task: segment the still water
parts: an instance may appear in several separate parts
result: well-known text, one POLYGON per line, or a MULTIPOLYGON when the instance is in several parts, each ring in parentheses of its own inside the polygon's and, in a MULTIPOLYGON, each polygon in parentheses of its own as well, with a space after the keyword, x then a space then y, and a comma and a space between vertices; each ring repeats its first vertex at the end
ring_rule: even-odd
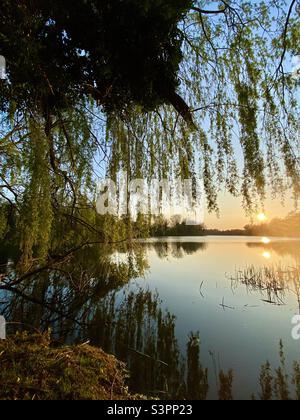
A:
POLYGON ((219 373, 233 371, 232 391, 234 399, 249 398, 260 393, 259 378, 261 366, 268 360, 275 369, 279 366, 279 342, 283 341, 287 372, 291 370, 293 361, 300 361, 300 342, 292 339, 292 317, 300 312, 300 241, 278 238, 231 237, 204 237, 196 238, 183 237, 141 241, 135 244, 134 250, 118 249, 111 255, 99 258, 98 249, 83 252, 76 260, 52 273, 46 273, 33 279, 16 294, 7 292, 1 294, 1 312, 12 322, 17 321, 33 327, 45 329, 51 327, 60 343, 90 340, 93 345, 100 346, 126 362, 130 368, 131 376, 129 384, 132 391, 167 398, 216 399, 220 386, 219 373))
POLYGON ((164 240, 148 242, 147 258, 150 268, 145 278, 137 280, 140 286, 157 290, 165 308, 176 316, 176 333, 181 351, 185 352, 188 334, 192 331, 199 332, 201 344, 201 363, 211 371, 209 397, 215 397, 216 391, 213 376, 216 362, 219 369, 234 371, 234 397, 239 398, 248 398, 257 390, 260 367, 267 360, 277 367, 279 363, 278 349, 280 340, 283 340, 287 361, 300 360, 300 342, 294 341, 291 334, 292 326, 291 321, 293 316, 299 313, 299 296, 296 289, 300 284, 299 271, 292 274, 295 269, 299 270, 300 254, 300 245, 299 241, 276 238, 216 237, 206 238, 173 238, 164 240), (254 284, 252 277, 261 270, 266 271, 266 284, 254 284), (273 270, 277 280, 283 283, 271 285, 273 270), (250 284, 245 284, 244 280, 249 280, 250 284), (247 279, 243 278, 246 271, 247 279))

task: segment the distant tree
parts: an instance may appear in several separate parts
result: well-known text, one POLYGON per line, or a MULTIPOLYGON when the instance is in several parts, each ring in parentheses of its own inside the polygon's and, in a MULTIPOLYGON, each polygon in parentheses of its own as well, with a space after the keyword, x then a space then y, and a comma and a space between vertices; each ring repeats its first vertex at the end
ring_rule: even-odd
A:
POLYGON ((184 220, 179 216, 173 217, 170 221, 162 216, 156 218, 151 225, 150 229, 150 233, 152 237, 178 236, 203 236, 205 231, 204 226, 199 224, 200 225, 194 224, 190 225, 184 220))
POLYGON ((263 235, 291 237, 300 237, 300 212, 290 213, 286 218, 280 219, 281 218, 276 218, 272 220, 268 223, 257 225, 248 225, 244 228, 250 235, 259 236, 263 235))

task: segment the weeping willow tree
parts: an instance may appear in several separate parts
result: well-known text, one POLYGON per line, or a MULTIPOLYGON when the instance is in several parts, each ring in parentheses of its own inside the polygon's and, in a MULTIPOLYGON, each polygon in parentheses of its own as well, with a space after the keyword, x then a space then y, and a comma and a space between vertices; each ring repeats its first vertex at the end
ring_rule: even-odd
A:
MULTIPOLYGON (((229 193, 243 198, 245 210, 250 214, 258 202, 263 201, 268 189, 281 196, 290 189, 296 202, 300 195, 299 162, 299 104, 297 100, 297 87, 299 80, 291 75, 291 56, 299 54, 300 36, 300 10, 297 0, 270 0, 263 2, 224 1, 156 0, 65 1, 63 5, 56 0, 15 1, 3 0, 1 5, 0 28, 0 54, 6 58, 7 78, 0 81, 1 136, 0 149, 0 236, 5 240, 14 233, 15 239, 20 243, 23 266, 29 269, 33 263, 44 261, 73 246, 134 236, 130 219, 117 220, 112 217, 100 218, 95 212, 95 184, 97 177, 107 175, 115 178, 119 170, 125 170, 134 178, 203 177, 208 208, 218 212, 218 191, 225 188, 229 193)), ((147 231, 145 219, 137 229, 147 231)))

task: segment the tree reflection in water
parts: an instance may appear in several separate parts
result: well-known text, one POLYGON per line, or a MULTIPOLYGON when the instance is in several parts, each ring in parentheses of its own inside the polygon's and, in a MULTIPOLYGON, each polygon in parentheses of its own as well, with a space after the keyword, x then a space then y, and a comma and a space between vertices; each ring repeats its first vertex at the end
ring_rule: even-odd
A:
POLYGON ((146 242, 142 244, 144 249, 150 251, 154 250, 159 258, 163 259, 171 257, 178 259, 183 258, 188 255, 192 255, 200 251, 204 251, 208 248, 208 244, 204 242, 182 242, 167 240, 159 240, 152 242, 146 242))
POLYGON ((182 399, 196 396, 200 399, 205 399, 208 391, 207 371, 203 369, 200 363, 200 342, 195 340, 194 335, 190 336, 187 347, 187 360, 185 361, 180 352, 175 333, 175 325, 176 319, 167 311, 162 311, 158 295, 142 290, 136 292, 130 292, 124 296, 119 305, 115 293, 105 299, 95 315, 95 324, 84 332, 84 336, 90 336, 94 345, 99 345, 107 351, 116 354, 118 358, 127 362, 131 373, 130 382, 131 389, 140 393, 160 396, 160 398, 177 398, 182 399))
MULTIPOLYGON (((1 274, 2 282, 0 289, 1 312, 9 322, 9 331, 37 329, 44 331, 51 327, 56 341, 60 343, 80 342, 89 339, 93 345, 100 346, 106 351, 114 354, 120 359, 127 362, 130 372, 129 386, 133 391, 159 397, 163 399, 174 398, 182 399, 192 397, 205 399, 208 391, 207 371, 202 368, 200 362, 200 342, 191 334, 187 346, 187 361, 183 357, 179 349, 175 333, 175 317, 167 311, 162 311, 159 295, 143 290, 121 290, 132 279, 143 276, 148 267, 143 247, 136 247, 134 251, 123 249, 113 258, 102 249, 93 247, 82 251, 70 260, 38 271, 20 282, 17 271, 11 262, 2 266, 1 274)), ((179 258, 185 253, 195 252, 202 247, 180 243, 178 247, 171 245, 173 255, 179 258)), ((164 247, 155 246, 156 251, 159 255, 164 247)))
POLYGON ((97 306, 109 292, 118 290, 124 286, 133 278, 144 275, 147 265, 144 253, 138 250, 126 253, 126 258, 116 262, 106 250, 98 247, 93 247, 82 250, 73 257, 58 263, 43 267, 22 277, 18 272, 15 265, 10 261, 1 267, 1 294, 2 312, 7 319, 29 325, 33 328, 40 328, 44 330, 50 327, 55 331, 59 331, 59 339, 63 341, 71 334, 76 325, 81 326, 90 323, 97 306))
MULTIPOLYGON (((127 363, 130 371, 129 386, 132 391, 165 399, 184 399, 201 400, 208 399, 209 385, 216 375, 218 387, 218 399, 233 400, 232 390, 234 377, 232 371, 227 372, 220 371, 210 372, 201 364, 200 343, 199 333, 191 333, 187 338, 186 355, 180 351, 176 336, 176 318, 162 307, 158 294, 129 285, 130 280, 143 276, 148 268, 145 252, 151 246, 160 258, 171 255, 177 258, 205 249, 204 244, 194 243, 190 244, 163 242, 138 246, 134 250, 122 249, 112 258, 110 253, 98 247, 94 247, 83 250, 73 258, 26 277, 22 282, 18 282, 18 274, 12 263, 6 263, 0 267, 1 284, 0 289, 0 310, 9 322, 19 321, 9 326, 9 331, 37 329, 44 331, 51 327, 55 341, 61 344, 90 340, 91 344, 102 347, 106 352, 112 353, 127 363)), ((273 373, 271 367, 268 363, 262 367, 260 380, 261 390, 259 397, 263 399, 278 398, 283 399, 287 396, 288 380, 285 371, 283 349, 281 345, 280 353, 282 366, 273 373)), ((278 284, 269 273, 263 271, 254 278, 252 272, 241 274, 234 281, 242 282, 248 287, 266 288, 266 281, 270 290, 278 289, 278 284)), ((300 399, 300 365, 295 364, 293 374, 290 379, 300 399)), ((282 289, 285 283, 281 277, 280 282, 282 289)))

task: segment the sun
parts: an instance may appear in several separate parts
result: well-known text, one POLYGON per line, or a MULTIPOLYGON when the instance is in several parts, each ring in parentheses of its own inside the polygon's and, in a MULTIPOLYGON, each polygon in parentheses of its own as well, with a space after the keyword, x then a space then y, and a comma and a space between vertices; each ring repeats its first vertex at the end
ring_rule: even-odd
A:
POLYGON ((257 220, 260 222, 265 222, 269 219, 268 218, 265 213, 259 213, 257 216, 257 220))

